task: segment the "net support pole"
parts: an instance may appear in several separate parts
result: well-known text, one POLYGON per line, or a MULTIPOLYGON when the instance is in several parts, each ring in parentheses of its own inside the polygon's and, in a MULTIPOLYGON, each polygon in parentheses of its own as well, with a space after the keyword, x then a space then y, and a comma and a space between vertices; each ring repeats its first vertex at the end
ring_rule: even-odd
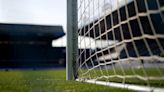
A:
POLYGON ((78 52, 78 27, 77 22, 78 24, 77 19, 77 0, 67 0, 67 46, 66 61, 66 79, 68 80, 72 80, 76 79, 77 75, 77 65, 76 61, 78 52))

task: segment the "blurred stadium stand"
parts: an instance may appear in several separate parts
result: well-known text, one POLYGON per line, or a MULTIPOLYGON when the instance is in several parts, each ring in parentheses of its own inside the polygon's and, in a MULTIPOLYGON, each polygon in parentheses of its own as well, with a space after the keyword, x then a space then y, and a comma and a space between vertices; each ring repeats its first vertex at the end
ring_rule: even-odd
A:
POLYGON ((52 47, 52 40, 58 39, 59 38, 65 35, 62 26, 53 26, 37 25, 17 24, 2 24, 1 22, 0 27, 0 68, 43 68, 58 67, 65 66, 65 48, 60 47, 54 48, 56 47, 52 47))

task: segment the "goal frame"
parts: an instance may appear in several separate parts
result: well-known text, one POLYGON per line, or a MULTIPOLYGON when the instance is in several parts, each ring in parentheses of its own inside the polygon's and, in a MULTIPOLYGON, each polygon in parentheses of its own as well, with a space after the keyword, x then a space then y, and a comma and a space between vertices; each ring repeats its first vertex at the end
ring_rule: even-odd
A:
POLYGON ((77 16, 77 0, 67 0, 67 40, 66 55, 66 80, 75 80, 77 77, 77 65, 76 61, 78 53, 78 33, 77 31, 78 29, 77 22, 78 24, 77 19, 78 21, 77 16))

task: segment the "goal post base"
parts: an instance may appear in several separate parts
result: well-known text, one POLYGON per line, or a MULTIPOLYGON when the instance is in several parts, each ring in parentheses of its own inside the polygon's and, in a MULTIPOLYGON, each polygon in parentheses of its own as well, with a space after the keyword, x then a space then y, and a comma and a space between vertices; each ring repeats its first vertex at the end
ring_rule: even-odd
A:
POLYGON ((112 87, 123 88, 136 91, 143 92, 164 92, 164 88, 150 87, 138 85, 130 84, 115 83, 113 82, 108 82, 93 80, 84 80, 76 79, 76 81, 90 83, 100 85, 108 86, 112 87))

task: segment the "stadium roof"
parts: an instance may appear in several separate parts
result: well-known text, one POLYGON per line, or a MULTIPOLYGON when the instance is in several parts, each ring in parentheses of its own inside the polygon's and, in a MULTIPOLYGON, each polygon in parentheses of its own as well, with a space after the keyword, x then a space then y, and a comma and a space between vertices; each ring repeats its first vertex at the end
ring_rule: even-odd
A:
POLYGON ((5 36, 8 37, 17 37, 32 38, 39 38, 37 37, 42 38, 53 39, 57 39, 65 35, 64 30, 63 32, 63 27, 61 26, 54 26, 50 25, 52 26, 46 25, 38 25, 22 24, 10 24, 0 23, 0 34, 1 38, 5 36))

